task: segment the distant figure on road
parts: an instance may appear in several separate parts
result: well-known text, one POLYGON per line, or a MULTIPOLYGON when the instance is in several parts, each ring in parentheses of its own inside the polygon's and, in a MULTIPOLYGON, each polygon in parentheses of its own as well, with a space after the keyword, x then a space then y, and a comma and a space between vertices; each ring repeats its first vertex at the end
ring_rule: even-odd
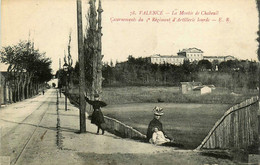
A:
POLYGON ((45 92, 43 88, 42 92, 44 96, 44 94, 45 92))
POLYGON ((94 111, 93 112, 91 118, 91 123, 97 125, 98 129, 97 127, 97 133, 98 135, 101 128, 102 132, 102 136, 104 134, 105 130, 105 123, 103 114, 101 110, 101 107, 103 107, 107 105, 105 102, 99 100, 99 95, 97 94, 94 95, 94 101, 90 100, 86 97, 86 93, 85 96, 85 98, 88 103, 93 106, 94 111))
MULTIPOLYGON (((159 120, 160 118, 164 113, 163 114, 163 109, 159 107, 156 107, 153 109, 154 113, 154 119, 151 121, 150 122, 148 127, 146 137, 147 135, 147 142, 149 142, 152 137, 155 130, 156 127, 158 131, 162 132, 166 139, 167 138, 168 138, 165 133, 164 133, 162 124, 159 120)), ((171 140, 170 137, 169 139, 171 140)))

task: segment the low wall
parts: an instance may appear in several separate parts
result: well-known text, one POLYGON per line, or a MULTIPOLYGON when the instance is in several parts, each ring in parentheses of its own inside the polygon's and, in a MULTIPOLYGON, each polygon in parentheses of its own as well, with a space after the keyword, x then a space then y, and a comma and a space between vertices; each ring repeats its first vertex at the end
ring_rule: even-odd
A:
POLYGON ((142 133, 127 125, 115 119, 105 116, 104 116, 107 128, 109 131, 121 137, 126 138, 139 139, 141 140, 146 138, 146 136, 142 134, 142 133))
POLYGON ((258 97, 254 97, 247 100, 230 108, 222 117, 222 118, 218 120, 207 136, 197 148, 198 149, 240 149, 249 150, 253 148, 258 146, 258 119, 257 112, 259 107, 258 102, 258 97))
MULTIPOLYGON (((146 135, 144 135, 140 132, 133 128, 115 119, 111 118, 107 116, 104 116, 107 131, 108 131, 116 135, 124 138, 128 138, 135 139, 144 140, 146 137, 146 135)), ((79 103, 79 100, 75 98, 78 98, 76 94, 70 94, 68 97, 71 103, 78 107, 79 103)), ((86 108, 86 112, 89 114, 93 113, 89 110, 89 108, 86 108)))

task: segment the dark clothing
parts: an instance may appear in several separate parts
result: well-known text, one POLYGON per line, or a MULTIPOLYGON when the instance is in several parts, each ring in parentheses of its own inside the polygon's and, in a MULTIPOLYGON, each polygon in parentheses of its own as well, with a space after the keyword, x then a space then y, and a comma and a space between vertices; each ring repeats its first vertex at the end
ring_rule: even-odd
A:
POLYGON ((161 130, 164 134, 162 123, 157 119, 155 118, 151 121, 150 121, 147 131, 147 136, 146 134, 147 138, 147 140, 148 142, 151 137, 152 139, 153 130, 156 126, 160 132, 161 130))
POLYGON ((91 123, 97 125, 97 126, 101 126, 102 123, 105 123, 103 113, 102 114, 101 110, 94 110, 91 117, 91 123))
POLYGON ((94 110, 91 117, 91 123, 97 125, 99 127, 101 127, 101 124, 104 123, 105 123, 103 113, 102 113, 100 108, 106 106, 107 104, 105 102, 101 101, 95 101, 89 100, 87 97, 86 100, 90 105, 92 105, 94 110))

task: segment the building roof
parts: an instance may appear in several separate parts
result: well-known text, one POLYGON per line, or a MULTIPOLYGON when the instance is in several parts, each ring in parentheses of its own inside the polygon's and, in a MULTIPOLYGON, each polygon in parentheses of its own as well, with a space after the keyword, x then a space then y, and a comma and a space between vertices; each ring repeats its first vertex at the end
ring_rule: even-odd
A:
POLYGON ((212 89, 213 88, 208 86, 208 85, 204 85, 202 86, 198 86, 193 88, 194 91, 196 91, 200 90, 204 88, 208 88, 212 89))
POLYGON ((200 90, 205 87, 202 86, 198 86, 193 89, 195 91, 200 90))
POLYGON ((204 58, 224 58, 224 56, 204 56, 204 58))
POLYGON ((179 56, 175 55, 177 56, 171 55, 164 55, 157 54, 150 56, 153 58, 187 58, 184 56, 179 56))
POLYGON ((178 56, 172 56, 172 58, 187 58, 184 56, 180 55, 178 56))
POLYGON ((158 57, 158 58, 161 57, 160 54, 154 54, 156 55, 154 55, 150 56, 155 58, 158 57))
POLYGON ((171 55, 162 55, 159 57, 166 58, 171 58, 175 56, 171 55))
POLYGON ((203 84, 200 82, 179 82, 183 85, 188 85, 197 86, 201 86, 203 84))
POLYGON ((211 88, 215 88, 215 85, 211 84, 212 85, 205 85, 211 88))
POLYGON ((227 56, 204 56, 204 58, 209 58, 207 59, 214 58, 230 58, 237 59, 233 56, 229 55, 227 56))
POLYGON ((166 55, 154 54, 156 55, 152 55, 151 57, 156 58, 170 58, 174 56, 172 55, 166 55))
POLYGON ((186 52, 187 53, 203 53, 203 51, 197 48, 187 48, 185 49, 184 49, 178 53, 186 52))
POLYGON ((223 57, 227 58, 231 58, 236 59, 234 56, 228 55, 223 57))

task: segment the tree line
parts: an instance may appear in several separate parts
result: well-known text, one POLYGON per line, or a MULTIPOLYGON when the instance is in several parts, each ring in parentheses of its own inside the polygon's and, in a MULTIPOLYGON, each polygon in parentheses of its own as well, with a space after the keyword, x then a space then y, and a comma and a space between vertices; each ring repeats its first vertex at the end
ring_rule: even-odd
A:
POLYGON ((45 57, 45 53, 41 52, 37 49, 34 48, 34 43, 30 41, 20 41, 18 44, 4 47, 1 50, 0 61, 8 66, 8 68, 5 77, 4 88, 5 92, 8 87, 8 94, 9 98, 5 98, 12 102, 16 102, 33 96, 38 94, 39 90, 47 81, 51 80, 53 76, 51 72, 52 72, 51 65, 52 62, 50 58, 45 57))
MULTIPOLYGON (((174 65, 166 63, 162 64, 154 64, 150 62, 148 58, 141 58, 143 57, 135 58, 129 55, 127 61, 119 63, 118 62, 114 65, 112 62, 108 63, 104 63, 102 69, 103 82, 102 87, 123 86, 180 86, 180 82, 185 82, 196 81, 206 85, 214 85, 218 87, 223 87, 231 89, 255 89, 258 87, 259 75, 258 73, 259 65, 256 61, 240 60, 232 60, 220 62, 216 61, 211 62, 207 60, 196 61, 191 63, 187 60, 181 65, 174 65)), ((78 61, 76 62, 75 67, 71 69, 69 78, 71 84, 78 85, 79 69, 78 61)), ((86 71, 86 79, 91 79, 91 75, 86 71)))
POLYGON ((208 85, 212 84, 219 87, 224 87, 232 89, 239 88, 253 89, 257 88, 259 79, 258 69, 259 67, 258 63, 254 61, 242 60, 232 60, 220 62, 216 61, 211 62, 207 60, 196 61, 191 63, 187 60, 181 65, 174 65, 166 63, 162 64, 151 64, 148 58, 136 58, 129 56, 127 61, 121 63, 117 63, 114 67, 112 63, 108 64, 107 62, 103 67, 103 78, 104 76, 103 86, 111 86, 134 85, 148 85, 152 86, 157 85, 162 85, 179 86, 181 82, 196 81, 201 82, 208 85))

